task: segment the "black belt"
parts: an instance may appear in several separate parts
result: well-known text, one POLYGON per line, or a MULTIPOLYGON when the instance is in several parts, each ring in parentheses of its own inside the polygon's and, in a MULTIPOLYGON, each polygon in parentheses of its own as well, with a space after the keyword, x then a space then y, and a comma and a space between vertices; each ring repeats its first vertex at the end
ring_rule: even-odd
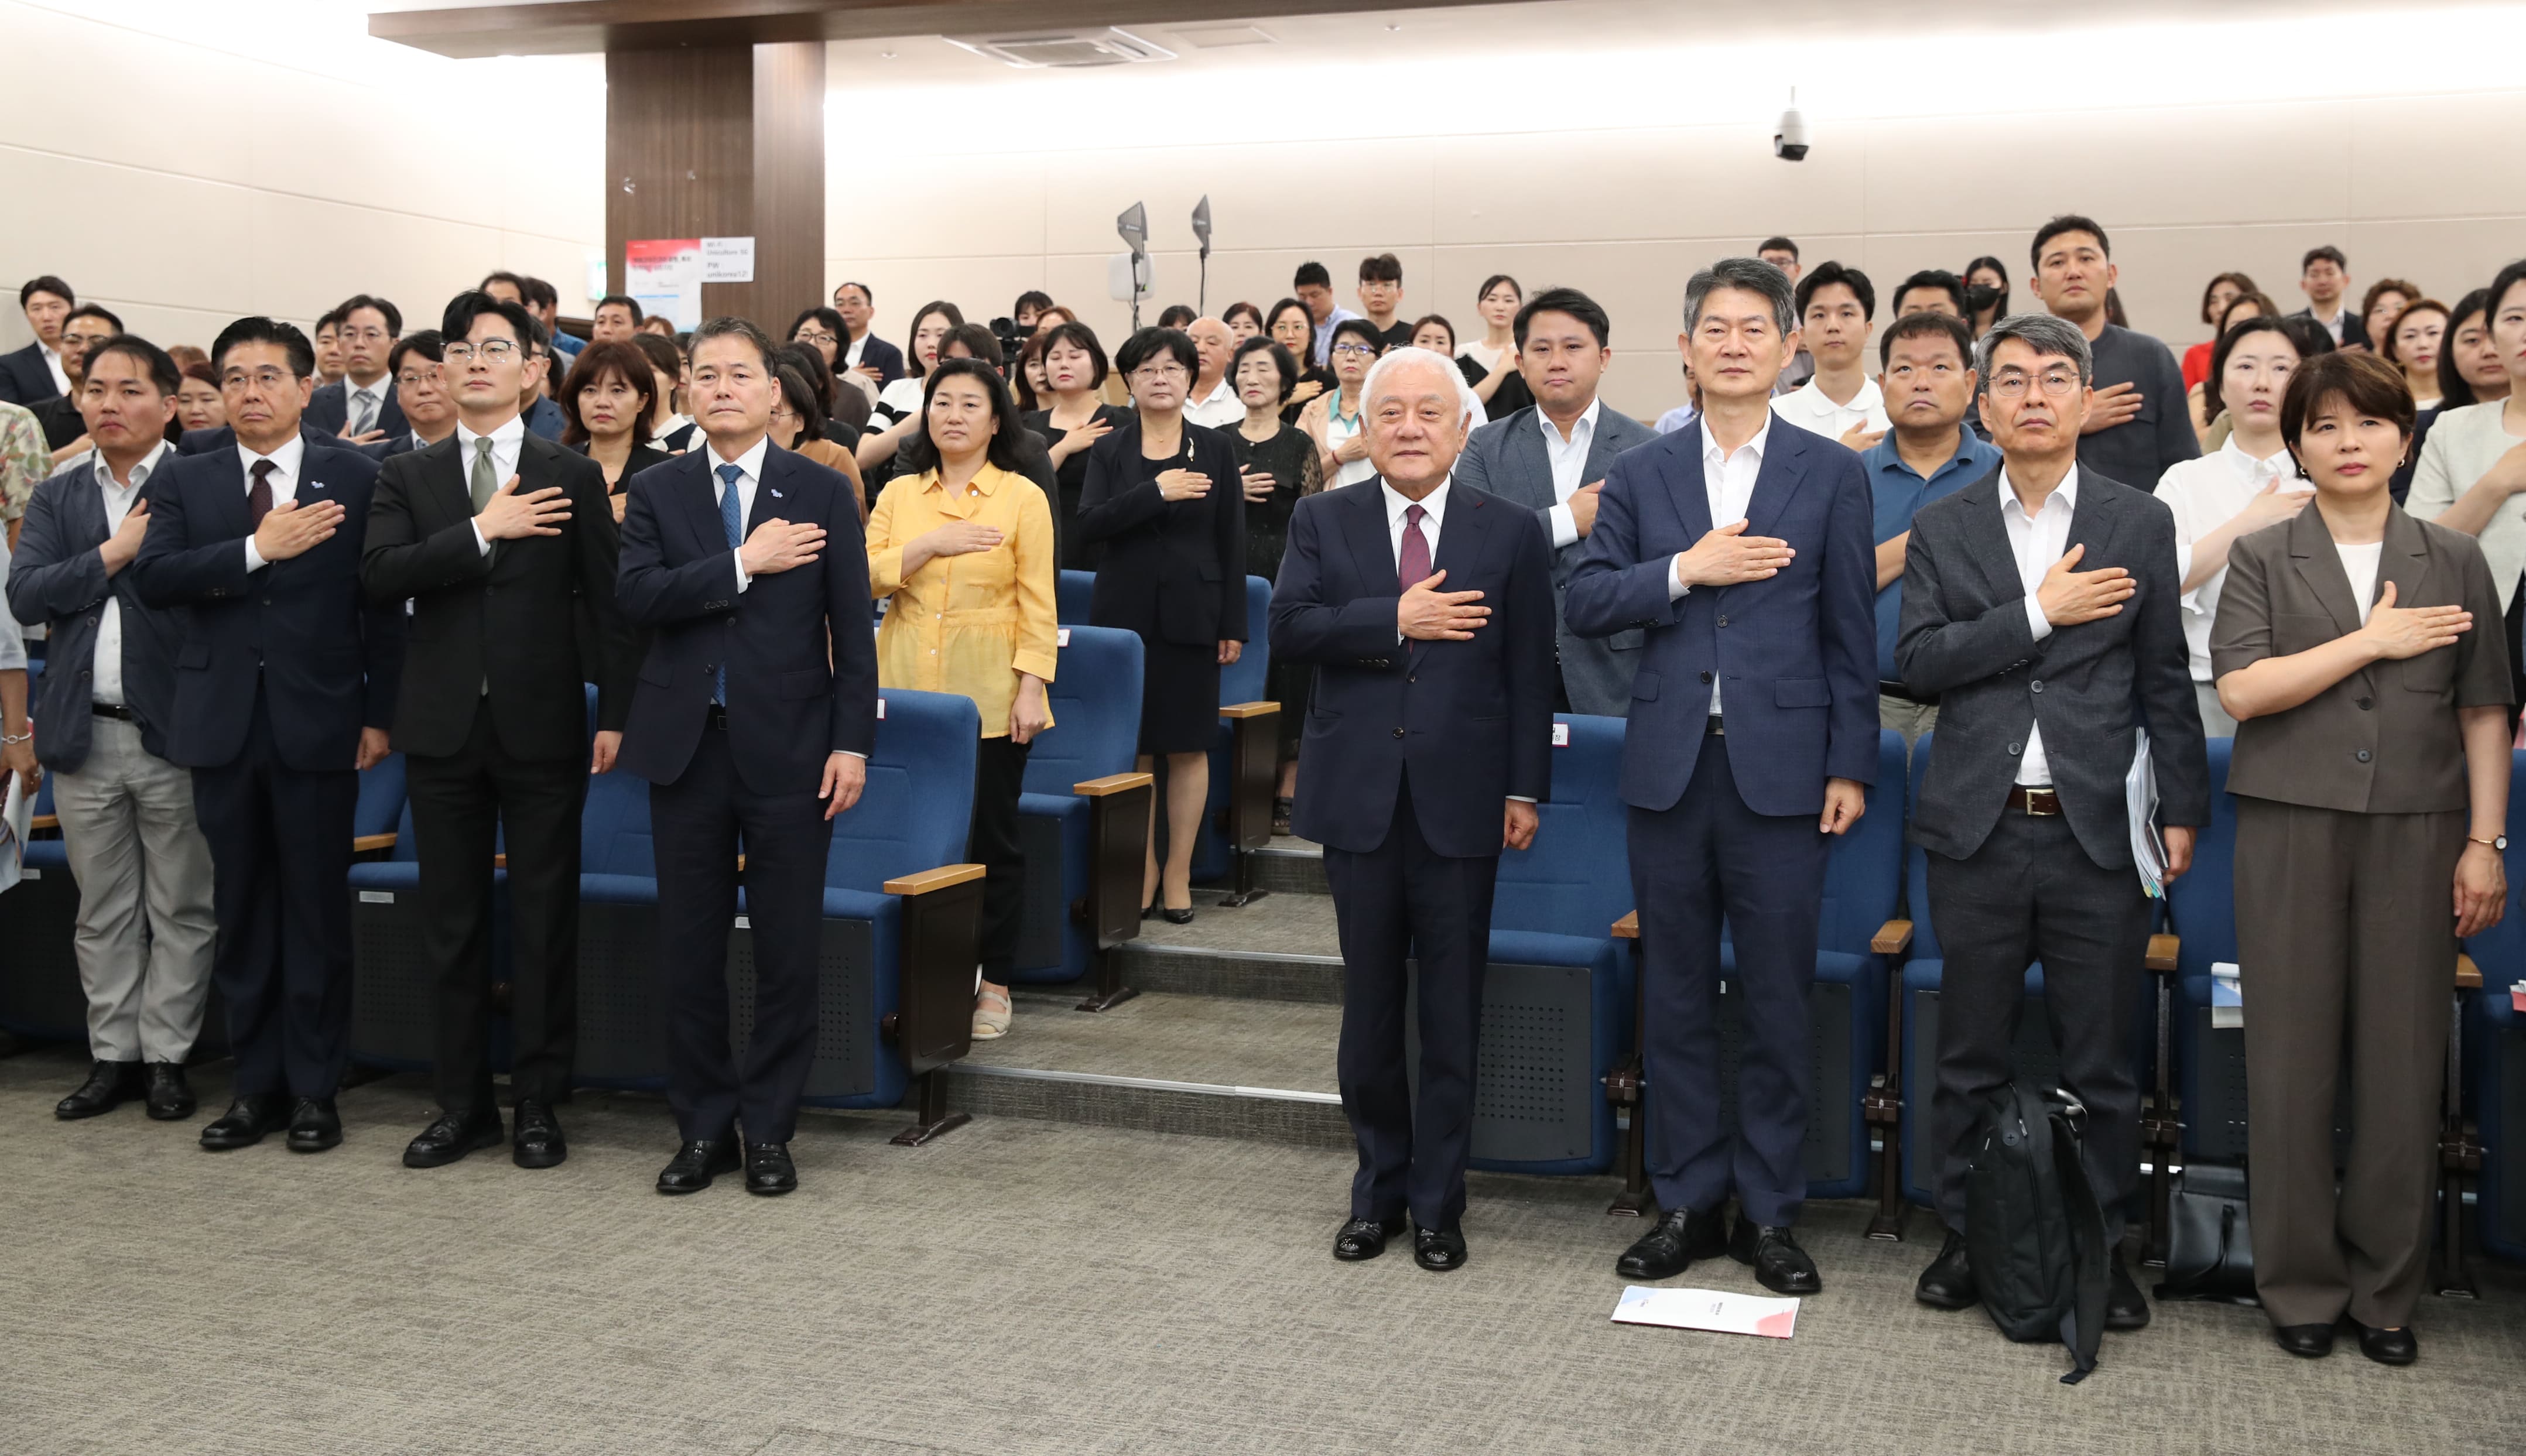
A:
POLYGON ((2058 794, 2052 786, 2012 786, 2005 805, 2011 811, 2038 817, 2055 817, 2062 813, 2058 794))
POLYGON ((724 704, 714 703, 708 706, 706 718, 706 727, 724 731, 728 729, 728 711, 724 704))
POLYGON ((135 712, 126 705, 99 703, 91 703, 91 711, 94 716, 137 724, 139 720, 135 712))
POLYGON ((1717 714, 1707 715, 1705 736, 1725 736, 1723 716, 1717 714))
POLYGON ((1939 698, 1937 694, 1923 695, 1915 694, 1902 682, 1881 678, 1879 690, 1881 695, 1919 706, 1938 706, 1939 698))

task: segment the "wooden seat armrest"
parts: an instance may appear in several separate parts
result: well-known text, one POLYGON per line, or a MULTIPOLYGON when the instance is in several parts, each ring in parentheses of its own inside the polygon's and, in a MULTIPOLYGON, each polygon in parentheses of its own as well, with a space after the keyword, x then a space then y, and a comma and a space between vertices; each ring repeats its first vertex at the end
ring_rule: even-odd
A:
POLYGON ((58 815, 31 816, 28 823, 29 831, 59 829, 58 815))
POLYGON ((1281 710, 1281 705, 1273 701, 1256 701, 1223 706, 1219 710, 1219 716, 1226 719, 1246 719, 1278 714, 1281 710))
POLYGON ((985 875, 985 867, 979 864, 958 864, 939 867, 887 880, 882 887, 886 894, 908 896, 921 895, 981 879, 985 875))
POLYGON ((390 831, 382 833, 355 836, 353 842, 355 854, 393 848, 398 839, 397 832, 390 831))
POLYGON ((1914 922, 1896 919, 1886 922, 1872 938, 1870 945, 1871 952, 1880 955, 1897 955, 1909 947, 1914 934, 1914 922))
POLYGON ((495 854, 493 864, 495 869, 504 870, 508 867, 506 853, 502 852, 495 854))
POLYGON ((2484 983, 2483 975, 2477 963, 2467 954, 2460 952, 2456 959, 2454 983, 2457 989, 2469 989, 2480 988, 2484 983))
POLYGON ((1609 933, 1613 938, 1638 940, 1640 933, 1638 911, 1636 910, 1627 914, 1611 926, 1609 933))
POLYGON ((1153 773, 1130 772, 1074 783, 1074 793, 1084 797, 1101 797, 1154 784, 1153 773))
POLYGON ((2173 973, 2177 968, 2181 937, 2171 933, 2156 933, 2149 937, 2145 957, 2145 968, 2150 972, 2164 974, 2173 973))

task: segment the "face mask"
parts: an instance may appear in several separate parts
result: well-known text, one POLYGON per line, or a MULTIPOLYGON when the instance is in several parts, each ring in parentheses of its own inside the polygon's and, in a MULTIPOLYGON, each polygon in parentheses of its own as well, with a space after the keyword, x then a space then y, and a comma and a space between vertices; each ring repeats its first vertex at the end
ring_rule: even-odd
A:
POLYGON ((2005 289, 1980 284, 1970 284, 1966 290, 1966 306, 1968 314, 1978 314, 1998 305, 2005 295, 2005 289))

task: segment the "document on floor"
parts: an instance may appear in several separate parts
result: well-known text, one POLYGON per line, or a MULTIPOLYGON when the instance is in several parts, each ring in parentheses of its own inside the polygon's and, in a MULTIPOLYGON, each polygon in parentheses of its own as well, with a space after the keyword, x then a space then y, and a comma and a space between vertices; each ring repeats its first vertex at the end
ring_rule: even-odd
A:
POLYGON ((1761 1297, 1708 1289, 1627 1286, 1611 1319, 1616 1322, 1788 1339, 1792 1337, 1800 1300, 1794 1297, 1783 1298, 1761 1297))
POLYGON ((2163 898, 2167 861, 2166 852, 2155 822, 2159 804, 2147 729, 2135 729, 2137 744, 2133 761, 2126 777, 2127 817, 2130 827, 2133 856, 2145 891, 2150 898, 2163 898))

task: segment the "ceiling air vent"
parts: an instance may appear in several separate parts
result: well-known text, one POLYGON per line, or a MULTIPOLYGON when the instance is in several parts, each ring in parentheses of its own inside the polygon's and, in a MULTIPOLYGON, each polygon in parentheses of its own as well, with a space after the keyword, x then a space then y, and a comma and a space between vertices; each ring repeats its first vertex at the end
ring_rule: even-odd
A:
POLYGON ((982 37, 945 37, 951 44, 1015 68, 1028 69, 1094 67, 1172 60, 1176 54, 1137 36, 1118 28, 982 37))

